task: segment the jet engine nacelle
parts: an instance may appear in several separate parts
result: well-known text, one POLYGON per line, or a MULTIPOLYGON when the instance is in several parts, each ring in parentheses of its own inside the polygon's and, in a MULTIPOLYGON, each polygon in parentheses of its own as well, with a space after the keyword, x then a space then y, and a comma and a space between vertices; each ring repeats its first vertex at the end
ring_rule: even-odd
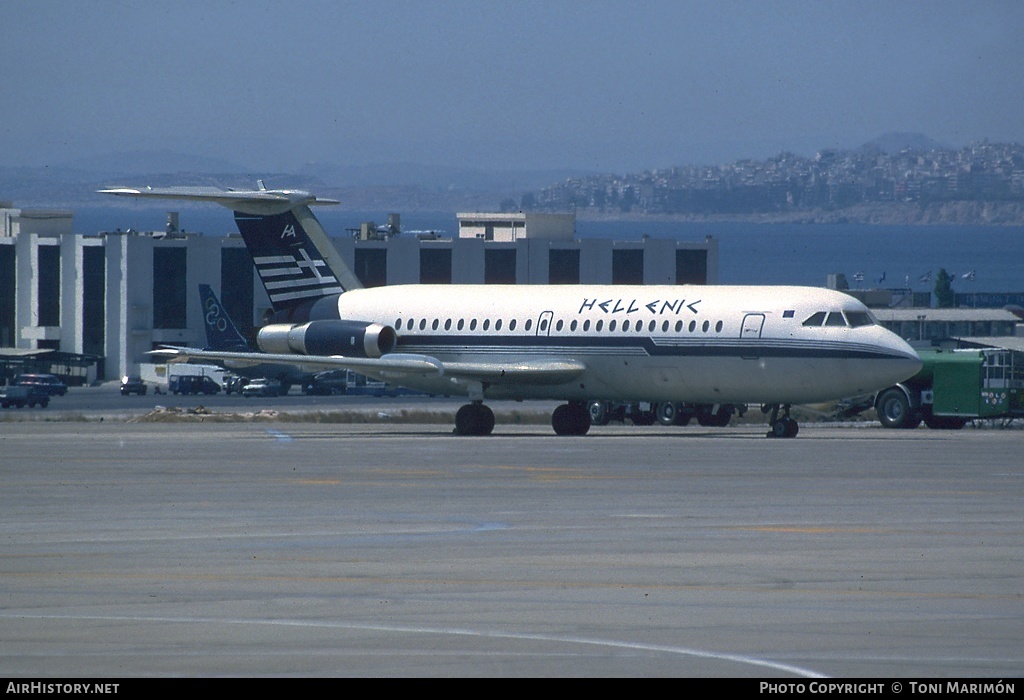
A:
POLYGON ((317 320, 298 325, 284 324, 271 324, 260 329, 257 336, 257 344, 264 352, 278 354, 332 355, 375 358, 393 351, 396 344, 396 332, 392 327, 382 324, 340 320, 317 320))

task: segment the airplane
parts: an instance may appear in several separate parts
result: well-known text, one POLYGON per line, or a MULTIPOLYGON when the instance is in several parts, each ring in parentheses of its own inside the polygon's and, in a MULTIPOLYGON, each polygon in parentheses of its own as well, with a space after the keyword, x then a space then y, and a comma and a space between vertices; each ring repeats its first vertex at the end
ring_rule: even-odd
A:
MULTIPOLYGON (((211 288, 209 284, 199 284, 201 308, 206 332, 207 344, 204 350, 249 353, 253 352, 249 342, 238 329, 211 288)), ((267 362, 257 363, 224 360, 219 363, 238 376, 248 379, 263 377, 277 379, 281 384, 282 390, 285 394, 292 385, 298 385, 304 388, 310 385, 317 371, 303 368, 293 363, 275 363, 267 362)))
POLYGON ((236 326, 212 289, 210 285, 200 283, 199 288, 200 300, 206 332, 207 345, 205 349, 214 350, 228 350, 245 352, 251 350, 249 343, 236 326))
POLYGON ((796 286, 656 285, 397 285, 365 289, 341 259, 310 207, 338 203, 301 190, 269 189, 259 180, 257 190, 228 190, 205 187, 111 187, 98 192, 120 196, 166 198, 218 203, 234 211, 235 220, 272 304, 272 316, 256 337, 261 353, 199 350, 172 346, 156 351, 172 360, 203 359, 296 363, 328 369, 343 368, 429 394, 464 395, 469 400, 455 414, 456 435, 489 435, 496 421, 485 400, 564 400, 552 413, 551 424, 557 435, 585 435, 591 427, 588 400, 675 402, 714 413, 734 405, 760 404, 770 415, 768 437, 793 438, 800 427, 790 414, 792 404, 816 403, 876 392, 914 375, 923 364, 909 344, 881 326, 863 303, 836 290, 796 286))

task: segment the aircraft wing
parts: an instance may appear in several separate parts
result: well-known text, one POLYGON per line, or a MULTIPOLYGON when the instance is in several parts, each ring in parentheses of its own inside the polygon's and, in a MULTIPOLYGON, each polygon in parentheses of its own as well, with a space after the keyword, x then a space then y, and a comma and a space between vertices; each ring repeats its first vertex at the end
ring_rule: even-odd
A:
POLYGON ((501 363, 494 362, 482 363, 459 362, 443 363, 444 375, 466 381, 478 381, 491 385, 527 385, 538 384, 551 385, 564 383, 579 377, 587 368, 582 362, 565 360, 530 360, 521 362, 501 363))
POLYGON ((404 378, 436 376, 445 376, 461 382, 477 381, 489 385, 501 384, 506 385, 557 384, 573 380, 585 371, 586 366, 579 361, 556 360, 534 360, 505 363, 443 362, 430 356, 418 354, 392 353, 379 358, 369 358, 201 350, 187 347, 166 347, 149 353, 163 357, 172 362, 183 362, 191 359, 216 361, 255 365, 267 363, 291 364, 308 371, 320 371, 332 369, 349 369, 373 378, 400 384, 404 378))

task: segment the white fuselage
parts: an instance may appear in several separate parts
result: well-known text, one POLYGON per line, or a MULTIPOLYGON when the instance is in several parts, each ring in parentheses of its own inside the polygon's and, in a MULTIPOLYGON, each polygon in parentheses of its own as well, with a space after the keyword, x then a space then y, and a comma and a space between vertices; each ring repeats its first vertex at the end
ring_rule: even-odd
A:
MULTIPOLYGON (((904 380, 920 369, 920 359, 906 342, 877 324, 862 303, 841 292, 810 287, 686 286, 596 286, 412 285, 353 290, 338 297, 339 316, 343 319, 381 323, 397 329, 397 352, 428 355, 442 361, 495 364, 566 359, 583 363, 587 369, 573 381, 556 384, 498 383, 482 386, 486 398, 582 400, 594 399, 715 403, 808 403, 866 394, 904 380), (833 320, 804 325, 816 313, 827 319, 830 312, 833 320)), ((443 376, 403 379, 401 384, 432 393, 470 394, 469 386, 443 376)))

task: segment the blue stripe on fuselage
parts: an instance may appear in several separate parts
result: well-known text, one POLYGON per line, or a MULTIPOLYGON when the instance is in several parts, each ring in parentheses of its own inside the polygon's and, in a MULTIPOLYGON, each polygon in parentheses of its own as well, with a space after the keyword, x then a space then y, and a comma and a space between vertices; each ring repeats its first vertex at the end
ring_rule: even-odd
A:
POLYGON ((456 335, 413 335, 399 334, 396 351, 434 355, 472 353, 477 354, 542 353, 547 356, 566 354, 575 356, 620 354, 629 355, 643 354, 653 357, 776 357, 799 358, 876 359, 904 358, 902 354, 875 345, 864 343, 843 343, 832 341, 754 339, 749 340, 714 338, 681 339, 675 336, 659 343, 649 336, 637 337, 594 336, 590 337, 550 336, 456 335))

